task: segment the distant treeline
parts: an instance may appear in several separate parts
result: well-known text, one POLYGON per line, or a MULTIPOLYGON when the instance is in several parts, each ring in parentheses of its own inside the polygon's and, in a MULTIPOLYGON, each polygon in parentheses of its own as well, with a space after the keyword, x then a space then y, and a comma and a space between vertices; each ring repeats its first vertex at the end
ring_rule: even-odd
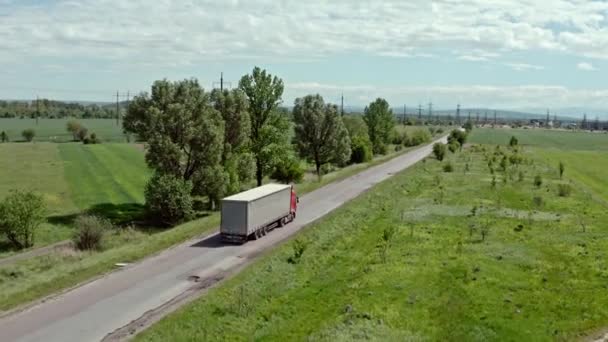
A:
MULTIPOLYGON (((83 118, 116 118, 116 108, 115 104, 105 104, 107 105, 71 103, 44 99, 29 101, 4 101, 0 100, 0 118, 64 118, 68 117, 83 118)), ((121 103, 121 108, 125 105, 121 103)))

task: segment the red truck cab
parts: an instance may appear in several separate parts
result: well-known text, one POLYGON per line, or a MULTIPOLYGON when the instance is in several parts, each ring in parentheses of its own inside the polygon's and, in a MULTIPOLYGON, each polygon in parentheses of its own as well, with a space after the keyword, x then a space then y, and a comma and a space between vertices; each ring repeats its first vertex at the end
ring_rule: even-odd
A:
POLYGON ((290 208, 292 219, 292 220, 296 218, 297 205, 299 201, 299 199, 297 195, 293 186, 291 188, 291 203, 290 208))

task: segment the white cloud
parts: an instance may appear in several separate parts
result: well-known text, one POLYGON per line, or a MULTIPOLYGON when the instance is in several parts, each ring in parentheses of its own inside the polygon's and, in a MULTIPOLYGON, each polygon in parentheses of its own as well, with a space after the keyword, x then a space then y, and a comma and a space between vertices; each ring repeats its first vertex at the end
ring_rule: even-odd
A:
POLYGON ((3 0, 0 12, 1 57, 19 61, 26 57, 61 58, 79 59, 83 57, 134 64, 145 62, 158 65, 172 61, 194 63, 202 60, 266 58, 314 58, 343 53, 362 53, 404 57, 434 54, 433 49, 460 50, 460 59, 472 61, 488 61, 513 50, 536 50, 557 51, 591 58, 608 58, 608 30, 605 19, 608 15, 608 2, 597 0, 530 0, 497 1, 477 0, 455 1, 451 0, 375 1, 335 0, 285 1, 263 0, 190 1, 94 0, 44 2, 39 5, 3 0))
POLYGON ((608 108, 608 89, 574 89, 566 87, 553 85, 531 85, 511 86, 477 85, 425 86, 391 87, 379 87, 365 84, 361 85, 346 85, 311 83, 286 83, 286 90, 285 103, 291 104, 296 96, 301 96, 308 93, 318 93, 325 97, 326 101, 338 103, 341 94, 344 93, 346 104, 353 103, 358 104, 371 102, 377 97, 384 97, 395 107, 401 106, 405 103, 412 108, 420 104, 425 104, 432 100, 437 108, 453 109, 459 103, 466 107, 488 107, 509 109, 518 108, 562 108, 579 106, 589 108, 608 108))
POLYGON ((546 69, 543 66, 535 65, 524 63, 505 63, 505 65, 516 71, 536 70, 542 70, 546 69))
POLYGON ((586 62, 582 62, 577 64, 577 69, 584 71, 593 71, 598 70, 590 63, 586 62))

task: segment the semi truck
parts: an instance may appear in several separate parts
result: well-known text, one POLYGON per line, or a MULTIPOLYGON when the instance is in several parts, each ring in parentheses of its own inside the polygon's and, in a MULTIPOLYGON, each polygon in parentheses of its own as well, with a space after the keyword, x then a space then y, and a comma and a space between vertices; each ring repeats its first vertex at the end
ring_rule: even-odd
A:
POLYGON ((259 239, 277 227, 282 227, 296 218, 297 204, 299 200, 292 185, 268 184, 221 199, 221 218, 220 233, 222 241, 232 243, 244 243, 251 239, 259 239))

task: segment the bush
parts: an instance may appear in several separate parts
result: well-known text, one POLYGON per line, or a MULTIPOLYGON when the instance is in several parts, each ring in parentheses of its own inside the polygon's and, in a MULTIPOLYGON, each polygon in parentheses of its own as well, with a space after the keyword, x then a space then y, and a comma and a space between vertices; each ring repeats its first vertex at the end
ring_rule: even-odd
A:
POLYGON ((356 136, 352 138, 351 145, 351 150, 352 150, 350 163, 362 163, 371 161, 373 156, 372 150, 371 143, 368 138, 361 136, 356 136))
POLYGON ((33 246, 35 238, 35 232, 40 225, 45 219, 46 207, 42 197, 32 192, 24 192, 13 190, 9 194, 0 205, 0 233, 3 233, 12 244, 18 249, 27 248, 33 246))
POLYGON ((191 218, 193 214, 191 193, 192 189, 192 182, 186 182, 172 175, 163 175, 155 173, 146 186, 145 193, 146 207, 149 213, 163 225, 172 225, 191 218))
POLYGON ((35 135, 35 130, 33 129, 26 129, 22 131, 22 137, 23 137, 25 141, 30 142, 34 139, 35 135))
POLYGON ((388 146, 386 144, 380 143, 373 146, 373 151, 375 155, 383 155, 387 154, 388 150, 388 146))
POLYGON ((327 164, 323 164, 320 169, 320 173, 321 175, 325 175, 333 172, 337 170, 336 166, 330 163, 325 163, 327 164))
POLYGON ((442 134, 444 131, 444 129, 442 128, 438 128, 436 131, 437 134, 442 134))
POLYGON ((413 132, 407 142, 406 141, 408 147, 417 146, 431 141, 432 137, 428 129, 424 128, 422 128, 414 131, 413 132))
POLYGON ((288 258, 288 262, 291 264, 297 264, 299 263, 302 256, 308 245, 308 242, 304 240, 300 239, 296 239, 293 244, 292 246, 293 250, 293 255, 288 258))
POLYGON ((435 143, 433 146, 433 153, 437 160, 441 161, 444 159, 446 152, 446 145, 442 143, 435 143))
POLYGON ((518 139, 514 136, 512 136, 509 143, 510 147, 516 147, 518 144, 518 139))
POLYGON ((558 195, 561 197, 569 197, 572 191, 572 187, 568 184, 558 184, 558 195))
POLYGON ((110 230, 112 228, 112 224, 107 220, 95 216, 83 215, 76 219, 74 224, 77 229, 72 239, 75 247, 80 250, 101 250, 104 236, 106 231, 110 230))
POLYGON ((534 179, 533 183, 535 187, 540 188, 543 182, 541 175, 536 175, 534 178, 534 179))
POLYGON ((467 132, 464 132, 458 129, 456 129, 452 131, 448 137, 448 143, 452 143, 453 141, 457 141, 461 148, 466 143, 467 137, 467 132))
POLYGON ((395 151, 397 152, 402 150, 403 149, 403 145, 399 144, 401 145, 396 145, 394 148, 395 151))
POLYGON ((444 165, 443 166, 443 171, 447 173, 450 173, 454 171, 454 169, 453 165, 449 162, 444 165))
POLYGON ((536 196, 534 197, 533 198, 533 204, 538 208, 539 208, 543 207, 544 203, 544 199, 540 196, 536 196))
POLYGON ((90 143, 93 144, 98 144, 100 141, 99 142, 98 138, 95 133, 91 133, 89 140, 90 143))
MULTIPOLYGON (((285 184, 301 182, 303 178, 305 170, 302 166, 300 161, 295 157, 291 156, 292 157, 287 157, 279 162, 275 167, 273 172, 270 177, 275 180, 285 184)), ((325 165, 321 168, 324 169, 325 165)))
POLYGON ((78 139, 81 141, 84 141, 88 134, 88 130, 86 127, 82 126, 81 126, 77 132, 78 139))
POLYGON ((3 142, 8 142, 9 140, 7 133, 4 131, 3 130, 0 134, 0 142, 5 143, 3 142))
POLYGON ((448 144, 448 148, 450 152, 454 153, 458 151, 460 149, 460 145, 457 140, 456 142, 455 140, 448 144))

